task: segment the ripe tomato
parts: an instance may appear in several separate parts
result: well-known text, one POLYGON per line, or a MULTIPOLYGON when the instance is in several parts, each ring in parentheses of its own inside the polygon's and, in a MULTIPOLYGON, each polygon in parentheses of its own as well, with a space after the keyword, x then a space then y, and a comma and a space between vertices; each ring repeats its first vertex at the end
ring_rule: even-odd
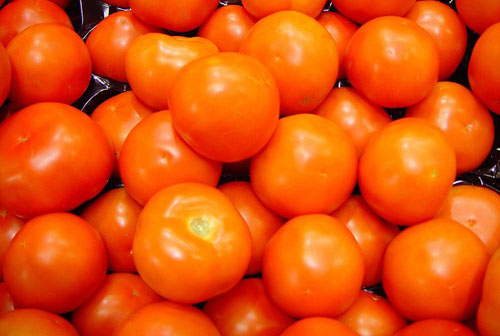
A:
POLYGON ((179 136, 173 129, 171 114, 167 111, 161 111, 144 118, 130 133, 124 143, 119 161, 120 173, 128 193, 138 202, 143 205, 158 191, 168 186, 184 182, 200 182, 215 187, 221 174, 222 166, 218 163, 201 156, 192 150, 179 136))
POLYGON ((359 335, 340 322, 334 319, 323 317, 313 317, 311 318, 307 318, 296 322, 287 328, 280 336, 326 336, 330 335, 341 336, 357 336, 359 335))
POLYGON ((457 161, 457 174, 473 170, 480 166, 489 154, 493 144, 495 132, 493 120, 489 112, 472 93, 471 91, 459 84, 451 82, 438 82, 434 88, 428 96, 418 103, 407 109, 406 116, 426 119, 442 130, 454 148, 457 161))
POLYGON ((262 257, 267 243, 274 234, 281 226, 284 222, 284 220, 269 210, 262 204, 253 191, 249 182, 240 182, 236 181, 225 184, 219 187, 219 190, 223 192, 231 201, 245 221, 249 228, 252 238, 252 256, 246 274, 248 275, 257 274, 261 272, 262 257))
POLYGON ((403 16, 408 12, 415 2, 415 0, 386 0, 374 2, 370 0, 331 0, 336 9, 346 17, 359 23, 364 23, 375 18, 383 16, 403 16))
POLYGON ((161 30, 142 21, 129 11, 120 11, 110 15, 98 23, 87 38, 86 44, 92 60, 93 72, 98 75, 113 79, 122 82, 126 82, 127 80, 125 69, 125 55, 127 50, 135 38, 147 33, 158 32, 161 30))
POLYGON ((402 329, 394 335, 397 336, 419 336, 423 335, 430 336, 477 336, 477 334, 465 326, 459 323, 453 321, 438 319, 429 319, 414 323, 402 329))
POLYGON ((332 121, 341 127, 353 142, 358 156, 360 157, 372 135, 381 129, 392 120, 384 109, 368 100, 352 88, 342 87, 340 88, 334 88, 324 101, 315 111, 315 113, 332 121))
POLYGON ((456 0, 456 7, 461 18, 465 21, 466 25, 477 33, 481 34, 490 26, 500 21, 500 3, 496 0, 456 0))
POLYGON ((129 1, 127 0, 104 0, 102 1, 110 5, 123 8, 128 8, 129 6, 129 1))
POLYGON ((195 303, 204 301, 229 290, 239 282, 247 270, 251 255, 251 236, 246 224, 228 198, 219 190, 205 185, 193 183, 183 183, 166 188, 155 194, 146 205, 140 215, 134 240, 133 249, 134 260, 140 275, 151 288, 164 297, 173 301, 185 303, 195 303))
POLYGON ((0 107, 4 103, 9 93, 11 84, 11 67, 9 58, 7 53, 5 49, 0 42, 0 107))
POLYGON ((125 65, 126 75, 134 94, 146 104, 158 110, 168 108, 168 94, 171 90, 174 80, 181 68, 192 61, 201 57, 217 53, 218 49, 212 42, 206 39, 198 37, 193 38, 179 37, 172 37, 164 34, 156 33, 150 33, 138 37, 132 42, 127 50, 125 58, 125 65))
POLYGON ((489 257, 486 249, 480 240, 476 235, 455 221, 448 219, 434 219, 406 229, 392 240, 386 251, 383 269, 383 282, 384 289, 390 301, 399 313, 406 318, 414 321, 432 318, 438 318, 462 321, 472 317, 479 302, 483 277, 489 257))
POLYGON ((417 1, 406 15, 407 18, 415 22, 429 33, 435 43, 439 57, 439 79, 442 80, 449 78, 455 72, 463 57, 466 49, 467 41, 467 31, 465 25, 455 11, 445 4, 438 1, 417 1))
POLYGON ((70 104, 74 102, 84 93, 91 79, 92 63, 87 49, 81 38, 73 31, 60 24, 39 24, 28 28, 15 37, 8 45, 7 50, 11 61, 12 75, 12 81, 9 99, 25 106, 39 102, 58 102, 70 104))
POLYGON ((55 213, 37 217, 27 222, 11 243, 5 256, 4 273, 4 281, 16 307, 37 308, 56 313, 63 313, 68 312, 78 307, 93 294, 101 284, 105 277, 107 264, 105 247, 97 231, 85 221, 76 215, 65 213, 55 213))
POLYGON ((237 53, 227 52, 206 57, 192 62, 181 70, 175 81, 169 94, 169 102, 174 126, 181 136, 194 150, 207 157, 217 161, 230 162, 240 161, 249 158, 260 150, 267 143, 274 131, 279 117, 279 93, 272 76, 259 62, 251 57, 237 53))
POLYGON ((481 300, 477 313, 477 326, 482 336, 497 336, 500 329, 500 321, 498 318, 498 312, 500 308, 500 291, 498 285, 500 277, 500 248, 492 257, 489 262, 484 279, 481 300))
POLYGON ((42 310, 34 309, 16 309, 16 310, 2 316, 0 316, 0 334, 7 336, 25 335, 48 336, 78 336, 78 334, 72 325, 65 319, 57 315, 42 310))
POLYGON ((192 30, 200 26, 213 12, 219 3, 219 0, 185 0, 181 1, 175 0, 129 0, 129 4, 133 12, 144 21, 150 24, 177 32, 184 32, 192 30))
POLYGON ((281 119, 272 138, 263 150, 252 158, 250 170, 252 187, 259 198, 270 209, 283 217, 290 218, 299 215, 314 213, 329 213, 336 209, 349 197, 356 183, 357 167, 357 159, 355 150, 351 140, 347 136, 336 124, 324 118, 314 115, 300 114, 281 119))
POLYGON ((275 0, 271 1, 253 0, 242 0, 242 4, 248 12, 255 17, 262 18, 271 14, 281 11, 289 10, 301 12, 313 17, 317 17, 321 12, 325 6, 327 0, 275 0))
POLYGON ((214 13, 200 28, 198 31, 198 36, 211 40, 216 45, 220 51, 232 51, 237 52, 239 49, 244 38, 250 29, 255 24, 256 19, 249 14, 241 5, 228 5, 219 8, 214 13))
POLYGON ((161 302, 159 303, 152 303, 145 306, 137 311, 120 326, 113 335, 118 336, 158 335, 207 336, 220 336, 220 334, 210 319, 198 309, 191 306, 170 302, 161 302))
POLYGON ((229 291, 208 301, 203 307, 203 311, 214 323, 222 335, 243 336, 263 336, 278 335, 291 324, 294 320, 280 311, 268 297, 266 293, 261 279, 257 278, 243 279, 239 284, 229 291))
POLYGON ((325 28, 314 19, 304 14, 292 11, 284 11, 267 16, 256 23, 249 32, 241 45, 240 52, 256 58, 270 71, 277 83, 279 89, 282 114, 286 115, 306 112, 310 112, 323 101, 336 81, 338 69, 338 52, 334 40, 325 28))
POLYGON ((130 316, 137 310, 146 305, 153 302, 159 301, 162 299, 148 287, 140 277, 134 274, 122 273, 117 273, 108 275, 99 290, 92 295, 85 303, 75 310, 72 314, 71 322, 78 331, 81 336, 109 336, 130 316))
POLYGON ((393 108, 405 107, 416 103, 425 97, 432 89, 437 81, 439 68, 438 57, 438 52, 432 39, 428 33, 414 22, 404 18, 396 17, 382 17, 373 20, 362 26, 352 37, 346 51, 344 62, 348 79, 354 87, 361 91, 368 99, 381 106, 393 108))
POLYGON ((108 269, 114 272, 136 272, 136 268, 132 256, 132 245, 138 217, 142 207, 131 197, 127 193, 124 188, 117 188, 109 191, 101 195, 94 201, 85 207, 81 215, 81 217, 94 227, 100 233, 106 247, 108 259, 108 269))
POLYGON ((355 238, 361 249, 365 267, 365 273, 363 281, 363 286, 369 287, 380 283, 382 271, 382 262, 387 246, 394 237, 399 233, 399 229, 395 226, 385 222, 378 218, 368 207, 361 196, 353 195, 338 209, 331 215, 349 229, 355 238))
POLYGON ((0 189, 4 191, 0 195, 0 203, 5 209, 13 214, 27 218, 46 213, 71 210, 100 192, 109 178, 113 165, 113 153, 109 142, 101 128, 82 112, 70 106, 57 103, 40 103, 28 107, 11 116, 0 125, 0 189))
POLYGON ((355 300, 361 287, 364 274, 364 266, 361 251, 356 241, 348 229, 334 218, 324 215, 306 215, 296 217, 285 224, 270 240, 264 254, 262 269, 263 280, 267 293, 282 311, 294 317, 327 316, 337 316, 346 310, 355 300))
POLYGON ((71 0, 48 0, 50 1, 63 8, 69 7, 67 6, 73 1, 71 0))
POLYGON ((24 220, 12 215, 4 210, 0 210, 0 281, 4 280, 3 279, 3 273, 1 270, 3 269, 5 254, 11 242, 14 237, 22 227, 26 220, 24 220))
POLYGON ((14 310, 14 307, 12 299, 9 293, 8 292, 6 287, 4 283, 0 283, 0 316, 5 314, 14 310))
POLYGON ((468 75, 471 88, 473 92, 489 109, 495 113, 500 114, 500 93, 498 89, 500 86, 500 68, 495 66, 490 66, 493 64, 499 64, 500 60, 500 45, 498 42, 500 38, 500 23, 493 25, 484 32, 477 41, 471 55, 468 71, 468 75))
POLYGON ((73 29, 72 23, 65 11, 51 1, 45 0, 16 0, 8 4, 0 10, 0 43, 6 47, 13 38, 28 27, 42 23, 56 23, 67 27, 73 29))

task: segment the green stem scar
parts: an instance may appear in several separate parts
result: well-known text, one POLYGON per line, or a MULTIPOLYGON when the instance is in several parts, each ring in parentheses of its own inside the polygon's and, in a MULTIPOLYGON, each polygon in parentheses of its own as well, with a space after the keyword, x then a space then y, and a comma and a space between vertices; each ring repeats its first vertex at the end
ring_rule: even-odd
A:
POLYGON ((204 238, 208 237, 212 231, 211 228, 210 222, 202 218, 195 218, 190 221, 189 226, 192 232, 199 236, 199 237, 204 238))

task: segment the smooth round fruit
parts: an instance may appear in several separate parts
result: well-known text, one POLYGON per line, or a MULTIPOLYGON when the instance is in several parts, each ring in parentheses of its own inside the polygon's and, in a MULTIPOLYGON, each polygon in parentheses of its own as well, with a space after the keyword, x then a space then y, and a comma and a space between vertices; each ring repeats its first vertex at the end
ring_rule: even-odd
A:
POLYGON ((468 27, 475 31, 476 33, 481 34, 490 26, 500 21, 500 3, 496 0, 456 0, 456 6, 459 14, 468 27))
POLYGON ((385 16, 403 16, 408 12, 415 2, 415 0, 385 0, 374 2, 370 0, 331 0, 336 9, 346 17, 359 23, 364 23, 378 17, 385 16))
POLYGON ((397 336, 419 336, 423 335, 432 336, 477 336, 477 334, 465 326, 461 324, 454 321, 445 320, 437 319, 429 319, 414 323, 402 329, 394 335, 397 336))
POLYGON ((275 0, 271 1, 253 0, 242 0, 242 3, 246 10, 250 12, 251 15, 258 18, 262 18, 271 14, 282 11, 289 10, 300 12, 316 18, 321 12, 325 6, 327 0, 275 0))
POLYGON ((14 310, 14 305, 11 297, 7 290, 7 289, 4 283, 0 283, 0 316, 5 314, 14 310))
POLYGON ((500 308, 500 291, 498 286, 498 282, 500 278, 500 248, 491 258, 488 264, 483 284, 482 292, 482 296, 478 310, 476 319, 477 327, 482 336, 497 336, 500 329, 500 321, 498 318, 498 312, 500 308))
POLYGON ((36 309, 16 309, 16 310, 2 316, 0 316, 0 334, 4 336, 32 335, 41 336, 78 336, 78 334, 72 325, 65 319, 55 314, 36 309))
POLYGON ((11 242, 14 237, 22 227, 25 222, 26 221, 9 213, 5 210, 0 210, 0 281, 4 280, 3 279, 3 272, 1 271, 3 268, 5 258, 5 254, 11 242))
POLYGON ((286 329, 280 336, 313 336, 327 336, 331 335, 342 336, 357 336, 358 334, 350 329, 346 326, 337 320, 331 318, 321 317, 314 317, 310 318, 306 318, 296 322, 286 329))
POLYGON ((10 91, 11 83, 11 67, 9 58, 7 53, 5 49, 0 42, 0 107, 4 103, 10 91))

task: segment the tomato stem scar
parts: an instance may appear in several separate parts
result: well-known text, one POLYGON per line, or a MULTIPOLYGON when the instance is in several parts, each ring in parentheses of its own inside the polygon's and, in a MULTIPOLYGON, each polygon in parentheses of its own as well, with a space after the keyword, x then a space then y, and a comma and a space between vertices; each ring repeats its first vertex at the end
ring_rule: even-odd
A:
POLYGON ((192 232, 199 236, 203 238, 205 238, 211 233, 210 224, 208 221, 201 218, 195 218, 190 221, 189 225, 192 232))

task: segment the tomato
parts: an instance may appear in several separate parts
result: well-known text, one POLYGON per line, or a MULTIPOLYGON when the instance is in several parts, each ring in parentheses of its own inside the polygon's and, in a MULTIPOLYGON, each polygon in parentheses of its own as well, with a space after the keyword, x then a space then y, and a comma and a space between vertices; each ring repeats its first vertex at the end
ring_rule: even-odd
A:
POLYGON ((197 183, 184 183, 168 187, 155 194, 145 206, 140 215, 133 245, 133 256, 139 274, 150 287, 166 299, 183 303, 195 303, 204 301, 231 289, 240 281, 247 269, 251 255, 251 236, 246 224, 228 198, 217 189, 197 183))
POLYGON ((242 0, 243 6, 254 16, 258 18, 262 18, 271 14, 281 11, 289 10, 301 12, 313 17, 317 17, 321 12, 325 6, 327 0, 275 0, 271 1, 253 0, 242 0))
POLYGON ((5 49, 0 42, 0 107, 4 103, 9 93, 11 84, 11 67, 9 58, 7 53, 5 49))
POLYGON ((216 8, 219 2, 218 0, 185 0, 181 1, 175 0, 129 0, 129 4, 133 12, 144 21, 156 26, 179 32, 184 32, 192 30, 200 26, 213 12, 216 8))
POLYGON ((73 1, 71 0, 48 0, 63 8, 65 8, 69 6, 69 4, 73 1))
POLYGON ((110 5, 123 8, 128 8, 129 6, 129 1, 127 0, 106 0, 102 1, 110 5))
POLYGON ((164 34, 156 33, 150 33, 138 37, 132 42, 127 50, 125 57, 125 66, 126 76, 135 95, 145 103, 150 106, 159 110, 168 108, 168 94, 180 69, 192 61, 201 57, 217 53, 218 49, 212 42, 206 39, 198 37, 193 38, 179 37, 172 37, 164 34))
POLYGON ((498 89, 500 85, 500 68, 491 65, 500 63, 500 45, 498 41, 500 38, 500 23, 493 25, 484 32, 477 41, 471 54, 468 71, 468 76, 471 88, 474 94, 494 113, 500 114, 500 93, 498 89))
POLYGON ((381 283, 382 263, 386 248, 392 239, 399 233, 399 229, 395 226, 387 223, 378 218, 369 208, 364 201, 361 196, 353 195, 338 209, 331 215, 349 229, 355 238, 361 249, 365 267, 365 273, 363 281, 363 286, 369 287, 381 283))
POLYGON ((415 22, 429 33, 434 41, 438 51, 439 59, 439 79, 442 80, 449 78, 455 72, 463 57, 466 49, 467 41, 467 31, 465 25, 455 11, 443 3, 436 1, 417 1, 406 15, 407 18, 415 22))
POLYGON ((78 331, 81 336, 107 336, 112 335, 116 328, 121 325, 124 321, 136 311, 147 304, 161 300, 159 296, 150 289, 139 276, 133 274, 121 273, 117 273, 108 275, 99 290, 82 305, 72 313, 71 322, 78 331))
POLYGON ((237 181, 224 184, 218 188, 223 192, 230 200, 248 225, 252 238, 252 256, 246 274, 248 275, 257 274, 261 272, 262 257, 267 243, 274 234, 281 226, 285 222, 281 218, 266 208, 259 200, 253 191, 250 183, 237 181))
POLYGON ((211 159, 224 162, 232 162, 244 160, 255 154, 267 143, 274 131, 279 117, 279 93, 272 76, 259 62, 251 57, 237 53, 227 52, 206 57, 192 62, 182 69, 176 79, 169 94, 169 102, 174 126, 184 140, 197 152, 211 159))
POLYGON ((127 193, 124 188, 117 188, 109 191, 101 195, 91 203, 85 207, 81 215, 88 223, 95 227, 102 237, 107 250, 108 262, 108 268, 114 272, 135 272, 136 268, 133 261, 132 252, 132 244, 138 217, 142 207, 131 197, 127 193))
POLYGON ((480 240, 476 235, 455 221, 448 219, 433 219, 402 231, 399 235, 394 238, 387 248, 384 261, 382 282, 386 293, 391 303, 402 316, 413 321, 432 318, 438 318, 462 321, 472 317, 479 302, 483 277, 489 257, 486 249, 480 240))
POLYGON ((372 135, 381 129, 392 120, 384 109, 368 100, 353 88, 342 87, 340 88, 334 88, 324 101, 314 112, 319 115, 328 119, 340 126, 351 139, 353 141, 358 157, 360 157, 372 135))
POLYGON ((477 33, 481 34, 490 26, 500 21, 500 3, 496 0, 456 0, 456 6, 459 14, 466 24, 466 25, 477 33))
POLYGON ((37 309, 16 309, 16 310, 2 316, 0 316, 0 334, 7 336, 27 335, 46 336, 78 336, 78 334, 72 325, 67 320, 57 315, 37 309))
POLYGON ((241 45, 240 52, 256 58, 270 71, 277 83, 279 89, 281 106, 281 113, 285 115, 310 112, 324 100, 336 81, 338 70, 338 53, 335 42, 326 29, 314 19, 301 13, 292 11, 283 11, 268 16, 256 23, 251 29, 241 45))
POLYGON ((207 336, 219 336, 220 334, 210 319, 197 309, 191 306, 170 302, 162 302, 160 303, 152 303, 142 308, 135 313, 122 324, 113 335, 118 336, 158 335, 207 336))
POLYGON ((87 48, 79 36, 73 31, 59 24, 39 24, 28 28, 15 37, 9 44, 7 48, 11 63, 12 73, 12 81, 9 99, 20 103, 26 106, 39 102, 57 102, 70 104, 74 102, 84 93, 91 79, 92 64, 87 48))
POLYGON ((396 17, 381 17, 364 24, 352 37, 346 51, 344 62, 348 79, 354 87, 360 91, 369 99, 375 103, 384 107, 395 108, 405 107, 416 103, 425 97, 432 89, 437 81, 439 69, 438 52, 432 39, 428 33, 414 22, 404 18, 396 17))
POLYGON ((339 65, 338 74, 338 78, 342 79, 346 77, 345 71, 344 60, 344 56, 348 43, 353 35, 357 31, 358 27, 355 23, 348 19, 338 13, 330 12, 323 12, 318 16, 317 21, 324 26, 333 38, 336 43, 338 54, 339 65))
POLYGON ((51 1, 45 0, 16 0, 8 4, 0 10, 0 43, 6 47, 13 38, 27 28, 34 25, 42 23, 56 23, 67 27, 73 29, 72 23, 65 11, 51 1))
POLYGON ((311 318, 306 318, 294 323, 283 332, 280 336, 328 336, 332 335, 341 336, 354 336, 359 335, 353 331, 340 322, 334 319, 323 317, 313 317, 311 318))
POLYGON ((394 335, 397 336, 419 336, 423 335, 432 336, 476 336, 477 334, 472 331, 468 328, 461 324, 453 321, 437 319, 429 319, 414 323, 402 329, 394 335))
POLYGON ((238 51, 244 38, 250 29, 255 24, 256 19, 249 14, 241 5, 228 5, 219 8, 214 13, 200 28, 198 31, 198 36, 211 40, 216 45, 220 51, 238 51))
POLYGON ((403 16, 408 12, 415 2, 415 0, 386 0, 374 2, 370 0, 332 0, 333 4, 338 11, 346 17, 359 23, 364 23, 378 17, 385 16, 403 16))
POLYGON ((97 231, 85 221, 76 215, 65 213, 55 213, 37 217, 27 222, 11 243, 5 256, 4 273, 4 281, 16 307, 37 308, 56 313, 63 313, 71 311, 82 304, 100 285, 105 277, 107 264, 105 247, 97 231))
POLYGON ((482 336, 497 336, 500 329, 500 321, 498 318, 498 312, 500 308, 500 291, 498 286, 498 282, 500 278, 500 249, 496 251, 489 261, 483 283, 482 296, 477 313, 477 326, 482 336))
POLYGON ((10 243, 14 237, 22 227, 25 222, 25 220, 12 215, 5 210, 1 210, 0 213, 0 281, 3 280, 3 275, 2 271, 6 252, 10 243))
POLYGON ((257 278, 243 279, 238 285, 229 291, 208 301, 203 307, 203 311, 214 323, 222 335, 243 336, 263 336, 278 335, 291 324, 294 320, 280 311, 268 297, 266 293, 261 279, 257 278))
POLYGON ((129 134, 123 145, 119 161, 120 172, 127 191, 136 201, 143 205, 158 191, 165 187, 183 182, 197 182, 207 184, 215 187, 221 174, 222 166, 218 163, 201 156, 192 150, 173 129, 171 113, 167 111, 161 111, 144 118, 129 134))
POLYGON ((341 205, 350 195, 356 183, 357 167, 357 159, 355 149, 351 141, 338 125, 317 115, 300 114, 281 119, 272 138, 263 150, 252 158, 250 170, 252 187, 259 198, 270 209, 283 217, 290 218, 299 215, 314 213, 330 213, 341 205))
POLYGON ((89 51, 92 61, 93 71, 95 74, 123 82, 127 81, 125 70, 125 55, 127 50, 135 38, 147 33, 160 32, 160 30, 142 21, 129 11, 120 11, 110 15, 98 23, 87 38, 86 45, 89 51))
POLYGON ((8 292, 6 287, 4 283, 0 283, 0 316, 5 314, 14 310, 14 307, 12 299, 9 293, 8 292))

